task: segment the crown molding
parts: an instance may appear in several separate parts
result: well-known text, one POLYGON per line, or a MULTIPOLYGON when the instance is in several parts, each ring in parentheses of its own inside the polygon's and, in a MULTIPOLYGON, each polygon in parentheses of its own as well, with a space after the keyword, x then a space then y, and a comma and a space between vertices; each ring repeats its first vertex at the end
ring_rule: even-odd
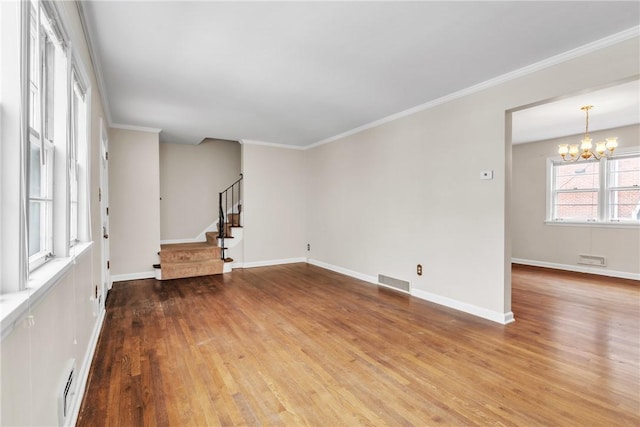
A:
POLYGON ((239 142, 240 144, 253 145, 264 146, 276 148, 280 148, 298 150, 305 150, 310 147, 304 147, 292 145, 273 143, 254 140, 244 139, 240 139, 239 142))
POLYGON ((108 127, 115 129, 144 132, 154 133, 158 133, 158 134, 163 130, 158 128, 146 127, 130 125, 114 123, 113 123, 108 127))
POLYGON ((640 25, 596 41, 551 57, 475 85, 425 103, 382 118, 334 136, 322 140, 304 147, 304 149, 310 149, 339 140, 344 138, 381 125, 437 106, 481 91, 559 64, 636 37, 640 37, 640 25))

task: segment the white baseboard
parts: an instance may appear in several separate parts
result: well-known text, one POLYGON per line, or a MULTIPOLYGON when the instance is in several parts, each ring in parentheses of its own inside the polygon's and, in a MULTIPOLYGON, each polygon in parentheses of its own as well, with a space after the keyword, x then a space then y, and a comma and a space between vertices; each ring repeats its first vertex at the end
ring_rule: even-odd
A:
POLYGON ((640 281, 640 274, 634 273, 611 270, 601 267, 594 267, 562 264, 516 258, 512 258, 510 262, 517 264, 556 269, 575 272, 592 274, 640 281))
POLYGON ((357 272, 344 268, 333 265, 316 260, 310 259, 307 262, 310 264, 345 275, 377 285, 380 285, 376 277, 370 276, 357 272))
POLYGON ((504 325, 515 321, 513 313, 511 312, 502 313, 490 310, 471 304, 425 291, 416 289, 413 289, 411 293, 415 297, 473 315, 479 317, 499 323, 504 325))
POLYGON ((234 263, 233 268, 249 268, 269 266, 296 263, 307 262, 307 258, 301 257, 299 258, 279 259, 273 260, 259 261, 238 263, 234 263))
POLYGON ((89 346, 85 354, 79 373, 79 386, 75 393, 70 413, 68 426, 75 426, 77 421, 82 401, 88 380, 91 365, 95 352, 104 320, 107 312, 103 306, 100 313, 89 342, 89 346))
POLYGON ((151 271, 134 273, 116 275, 112 275, 111 278, 112 282, 135 280, 153 278, 155 278, 155 271, 151 271))
MULTIPOLYGON (((514 316, 512 312, 503 313, 497 312, 449 298, 421 290, 416 289, 412 289, 409 295, 425 300, 483 318, 502 324, 507 324, 515 321, 514 316)), ((386 286, 379 283, 376 277, 370 276, 347 269, 329 264, 320 261, 309 259, 308 263, 361 280, 381 286, 386 286)))

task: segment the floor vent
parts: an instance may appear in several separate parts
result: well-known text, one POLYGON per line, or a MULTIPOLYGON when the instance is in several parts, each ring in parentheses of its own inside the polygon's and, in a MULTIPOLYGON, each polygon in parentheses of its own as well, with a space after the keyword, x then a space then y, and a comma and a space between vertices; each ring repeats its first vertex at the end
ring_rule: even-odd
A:
POLYGON ((410 293, 410 282, 391 277, 379 274, 378 277, 378 281, 379 283, 398 290, 405 292, 410 293))
POLYGON ((606 262, 606 258, 602 256, 587 255, 581 254, 580 254, 578 258, 578 264, 603 267, 607 266, 606 262))

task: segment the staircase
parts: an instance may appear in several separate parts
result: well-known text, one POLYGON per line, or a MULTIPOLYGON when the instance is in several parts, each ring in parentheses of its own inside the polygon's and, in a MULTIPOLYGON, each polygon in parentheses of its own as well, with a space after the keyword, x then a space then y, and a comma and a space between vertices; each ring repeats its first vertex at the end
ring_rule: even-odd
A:
POLYGON ((225 239, 233 239, 233 228, 242 228, 240 214, 241 206, 239 189, 242 178, 242 174, 240 179, 220 193, 219 214, 217 232, 205 232, 206 241, 185 243, 162 244, 159 254, 161 263, 153 266, 156 271, 157 280, 164 280, 220 274, 230 271, 233 259, 226 256, 225 239), (228 208, 227 195, 231 189, 231 208, 228 208), (235 191, 238 191, 238 199, 236 204, 235 191))

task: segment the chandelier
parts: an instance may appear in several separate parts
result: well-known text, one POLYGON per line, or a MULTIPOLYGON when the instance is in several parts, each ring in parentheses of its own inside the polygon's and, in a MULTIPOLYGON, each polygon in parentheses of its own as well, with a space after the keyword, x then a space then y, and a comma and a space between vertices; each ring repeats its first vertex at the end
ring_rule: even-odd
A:
POLYGON ((593 107, 592 105, 582 106, 581 110, 586 112, 586 121, 585 134, 580 145, 576 144, 559 144, 558 152, 564 161, 576 161, 582 159, 587 160, 593 158, 596 160, 600 160, 601 158, 611 156, 618 145, 617 137, 610 137, 605 139, 605 141, 596 142, 596 146, 595 153, 592 149, 593 146, 592 139, 589 135, 589 112, 593 107))

